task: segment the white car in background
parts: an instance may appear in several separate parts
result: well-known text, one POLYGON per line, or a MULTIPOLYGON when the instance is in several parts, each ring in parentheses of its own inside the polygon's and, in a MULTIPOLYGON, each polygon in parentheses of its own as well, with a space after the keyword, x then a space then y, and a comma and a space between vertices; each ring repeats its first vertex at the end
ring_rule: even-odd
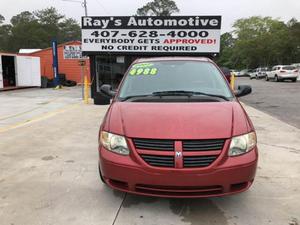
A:
POLYGON ((256 71, 250 74, 250 79, 255 79, 253 78, 258 79, 265 78, 266 76, 266 71, 269 69, 266 67, 260 67, 254 70, 256 71))
POLYGON ((236 70, 232 69, 229 71, 235 75, 233 76, 237 76, 238 73, 240 73, 236 70))
POLYGON ((294 66, 298 69, 298 80, 300 80, 300 63, 295 63, 291 65, 294 66))
POLYGON ((299 68, 298 70, 295 66, 287 65, 276 65, 278 66, 274 66, 271 71, 267 73, 266 80, 267 81, 271 80, 271 79, 277 82, 286 80, 290 80, 294 82, 296 82, 299 75, 299 68))
POLYGON ((252 78, 256 76, 255 75, 256 70, 254 69, 250 69, 249 71, 248 69, 247 76, 249 76, 250 79, 254 79, 252 78))
POLYGON ((242 70, 236 73, 236 76, 239 77, 244 77, 249 76, 249 71, 251 70, 245 69, 242 70))

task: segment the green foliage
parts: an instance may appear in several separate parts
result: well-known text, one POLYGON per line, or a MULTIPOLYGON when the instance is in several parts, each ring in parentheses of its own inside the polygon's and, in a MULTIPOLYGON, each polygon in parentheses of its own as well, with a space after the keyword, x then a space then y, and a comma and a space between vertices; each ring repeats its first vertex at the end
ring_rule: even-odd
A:
POLYGON ((4 16, 3 17, 0 13, 0 24, 2 24, 3 23, 5 19, 4 16))
POLYGON ((271 66, 277 64, 290 64, 294 62, 300 62, 300 23, 294 18, 287 23, 268 17, 251 17, 244 19, 240 19, 235 22, 233 26, 234 30, 230 35, 226 33, 221 36, 221 49, 220 56, 218 60, 218 64, 232 68, 236 68, 240 69, 245 68, 255 68, 261 66, 271 66), (228 37, 230 41, 228 44, 228 37))
POLYGON ((5 19, 0 13, 0 51, 4 51, 5 49, 1 46, 6 46, 8 43, 8 38, 11 31, 11 25, 7 25, 5 24, 3 25, 5 19))
POLYGON ((154 0, 151 2, 149 2, 144 6, 138 9, 137 10, 137 15, 140 16, 170 16, 174 13, 178 13, 179 11, 179 10, 176 4, 173 0, 154 0))
POLYGON ((59 14, 55 8, 51 7, 45 9, 33 12, 25 11, 17 15, 12 17, 10 21, 11 24, 3 24, 4 20, 4 17, 0 15, 0 50, 5 51, 13 52, 17 52, 21 48, 48 48, 51 44, 51 40, 55 38, 60 43, 75 40, 80 40, 81 36, 80 27, 78 23, 73 19, 67 18, 63 15, 59 14))

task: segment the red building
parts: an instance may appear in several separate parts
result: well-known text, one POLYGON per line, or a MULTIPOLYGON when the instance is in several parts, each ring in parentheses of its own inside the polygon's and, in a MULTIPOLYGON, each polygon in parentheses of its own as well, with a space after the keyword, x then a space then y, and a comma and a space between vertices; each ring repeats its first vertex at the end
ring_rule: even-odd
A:
MULTIPOLYGON (((59 74, 65 74, 67 80, 72 80, 78 82, 76 83, 81 83, 81 68, 79 64, 79 61, 81 57, 81 41, 71 41, 58 45, 58 56, 59 74)), ((28 54, 32 56, 36 56, 40 57, 41 69, 41 75, 51 79, 53 79, 53 70, 52 63, 53 65, 52 52, 52 48, 50 47, 30 54, 28 54)), ((90 77, 90 69, 89 60, 87 57, 86 60, 85 73, 88 73, 88 77, 90 77)))

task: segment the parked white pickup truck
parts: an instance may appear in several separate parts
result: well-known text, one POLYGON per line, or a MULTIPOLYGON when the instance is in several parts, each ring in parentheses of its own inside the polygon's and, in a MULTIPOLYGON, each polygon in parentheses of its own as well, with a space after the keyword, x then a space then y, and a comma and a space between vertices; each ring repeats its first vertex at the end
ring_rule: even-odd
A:
POLYGON ((270 72, 269 70, 266 74, 266 81, 273 80, 277 82, 286 80, 290 80, 294 82, 296 82, 299 74, 299 70, 294 66, 288 65, 276 65, 278 66, 274 66, 270 72))

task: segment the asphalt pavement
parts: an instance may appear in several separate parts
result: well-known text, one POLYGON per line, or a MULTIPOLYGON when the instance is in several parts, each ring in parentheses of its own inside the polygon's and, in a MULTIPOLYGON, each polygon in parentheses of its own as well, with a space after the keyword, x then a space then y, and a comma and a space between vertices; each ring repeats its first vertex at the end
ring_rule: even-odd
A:
POLYGON ((300 128, 300 81, 297 81, 296 83, 288 81, 282 82, 265 81, 264 79, 260 80, 255 79, 251 80, 249 78, 243 77, 241 78, 237 78, 237 85, 242 84, 248 84, 252 86, 252 94, 244 97, 240 98, 241 101, 253 107, 269 114, 289 124, 300 128))

